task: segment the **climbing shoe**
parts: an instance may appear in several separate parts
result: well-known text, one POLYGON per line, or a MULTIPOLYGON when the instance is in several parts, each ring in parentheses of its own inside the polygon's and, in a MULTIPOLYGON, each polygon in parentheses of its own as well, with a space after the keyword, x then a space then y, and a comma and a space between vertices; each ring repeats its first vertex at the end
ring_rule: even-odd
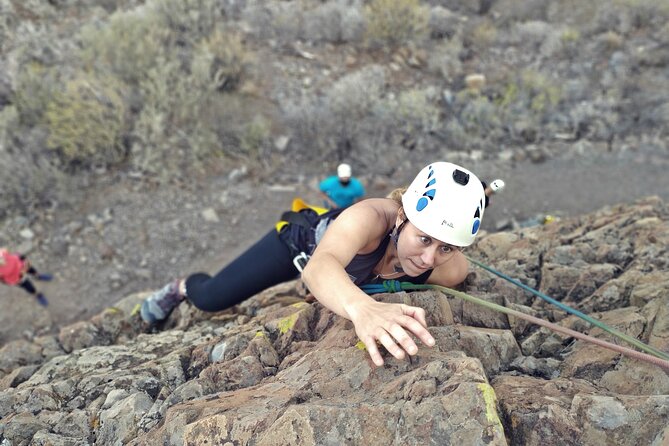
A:
POLYGON ((46 307, 48 306, 48 301, 45 296, 41 293, 39 293, 35 296, 37 301, 41 306, 46 307))
POLYGON ((45 273, 41 273, 36 276, 37 281, 38 280, 43 281, 51 281, 53 278, 54 277, 50 274, 45 273))
POLYGON ((142 303, 140 311, 141 318, 146 322, 150 324, 154 324, 167 318, 172 311, 179 305, 183 298, 179 291, 179 287, 180 279, 170 283, 150 296, 142 303))

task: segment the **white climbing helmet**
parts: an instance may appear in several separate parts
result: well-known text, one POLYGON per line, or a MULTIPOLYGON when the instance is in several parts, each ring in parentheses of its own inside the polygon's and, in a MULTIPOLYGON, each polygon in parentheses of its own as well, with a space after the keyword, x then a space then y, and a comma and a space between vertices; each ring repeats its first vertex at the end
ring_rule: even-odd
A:
POLYGON ((443 242, 456 246, 464 247, 472 244, 481 224, 485 206, 485 198, 484 189, 481 182, 476 175, 464 168, 448 162, 435 162, 423 168, 410 185, 402 197, 404 211, 409 221, 421 231, 443 242))

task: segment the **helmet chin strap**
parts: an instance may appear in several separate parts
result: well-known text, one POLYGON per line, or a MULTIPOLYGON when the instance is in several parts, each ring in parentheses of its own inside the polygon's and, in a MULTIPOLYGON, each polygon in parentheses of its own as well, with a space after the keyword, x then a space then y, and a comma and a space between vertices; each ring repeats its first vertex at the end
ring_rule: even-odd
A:
POLYGON ((399 227, 397 224, 394 228, 391 234, 390 233, 390 237, 394 244, 397 249, 397 246, 400 233, 404 226, 408 220, 406 218, 400 223, 399 227))

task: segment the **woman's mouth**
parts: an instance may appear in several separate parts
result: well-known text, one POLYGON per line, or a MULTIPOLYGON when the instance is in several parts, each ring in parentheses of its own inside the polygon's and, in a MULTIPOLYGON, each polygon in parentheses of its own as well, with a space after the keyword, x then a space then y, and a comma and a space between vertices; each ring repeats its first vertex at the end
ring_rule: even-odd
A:
POLYGON ((429 269, 429 266, 421 266, 415 262, 413 260, 409 259, 410 263, 418 270, 421 271, 425 271, 429 269))

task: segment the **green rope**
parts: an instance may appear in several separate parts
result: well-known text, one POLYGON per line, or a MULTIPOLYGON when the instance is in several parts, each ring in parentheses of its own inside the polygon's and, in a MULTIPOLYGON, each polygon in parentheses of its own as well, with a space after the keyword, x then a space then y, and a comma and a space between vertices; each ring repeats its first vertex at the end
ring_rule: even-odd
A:
POLYGON ((401 282, 401 288, 405 290, 416 290, 435 289, 462 299, 499 312, 505 313, 564 334, 612 350, 630 357, 648 362, 669 370, 669 361, 652 355, 640 352, 593 337, 576 331, 506 307, 475 297, 471 295, 442 286, 427 284, 415 284, 407 282, 401 282))
POLYGON ((466 256, 469 261, 491 273, 498 276, 523 289, 560 308, 570 314, 574 315, 616 337, 629 343, 642 350, 659 358, 669 360, 669 355, 664 352, 642 342, 637 339, 611 327, 602 322, 591 317, 556 300, 496 270, 476 260, 466 256))

